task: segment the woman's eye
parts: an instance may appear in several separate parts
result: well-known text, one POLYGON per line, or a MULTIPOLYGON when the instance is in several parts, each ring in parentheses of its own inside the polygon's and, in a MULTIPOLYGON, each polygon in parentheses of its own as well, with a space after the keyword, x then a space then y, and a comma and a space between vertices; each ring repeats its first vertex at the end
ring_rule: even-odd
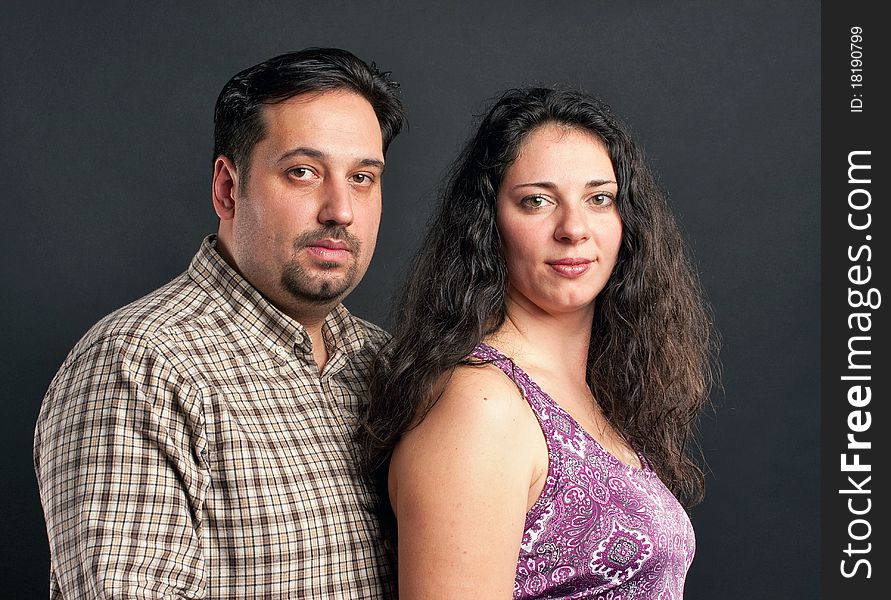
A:
POLYGON ((542 196, 536 195, 528 196, 522 199, 521 202, 522 205, 528 208, 541 208, 547 203, 546 199, 542 196))
POLYGON ((613 201, 612 195, 607 194, 597 194, 592 197, 591 201, 593 205, 600 206, 609 206, 613 201))

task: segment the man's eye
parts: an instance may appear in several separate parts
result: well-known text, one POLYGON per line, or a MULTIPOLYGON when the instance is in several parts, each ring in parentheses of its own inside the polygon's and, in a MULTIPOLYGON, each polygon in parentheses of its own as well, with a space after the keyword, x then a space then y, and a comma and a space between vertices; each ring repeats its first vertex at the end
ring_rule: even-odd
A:
POLYGON ((370 183, 372 180, 371 176, 365 173, 358 173, 353 175, 353 181, 357 183, 362 184, 370 183))
POLYGON ((295 179, 308 179, 312 174, 311 170, 307 168, 303 167, 294 167, 296 168, 289 169, 288 173, 295 179))

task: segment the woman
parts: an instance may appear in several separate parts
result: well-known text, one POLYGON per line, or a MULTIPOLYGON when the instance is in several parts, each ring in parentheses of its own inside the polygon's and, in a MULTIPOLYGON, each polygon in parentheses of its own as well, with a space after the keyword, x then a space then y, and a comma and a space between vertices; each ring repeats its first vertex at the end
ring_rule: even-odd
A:
POLYGON ((372 401, 359 438, 369 472, 388 464, 388 495, 396 518, 400 598, 682 598, 685 575, 695 553, 692 526, 680 502, 690 506, 702 498, 703 474, 688 454, 693 422, 709 391, 713 343, 707 311, 667 202, 628 131, 602 102, 573 90, 531 88, 507 91, 491 108, 458 161, 405 287, 387 362, 381 361, 371 389, 372 401))

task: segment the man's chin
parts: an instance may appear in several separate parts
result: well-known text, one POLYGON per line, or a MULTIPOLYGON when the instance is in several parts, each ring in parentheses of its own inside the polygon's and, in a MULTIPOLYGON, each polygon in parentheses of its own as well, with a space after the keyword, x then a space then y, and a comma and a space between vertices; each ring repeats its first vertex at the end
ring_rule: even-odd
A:
POLYGON ((334 278, 314 278, 310 280, 303 278, 283 277, 282 282, 285 288, 292 296, 301 301, 316 304, 335 304, 342 300, 355 287, 352 279, 346 276, 334 278))

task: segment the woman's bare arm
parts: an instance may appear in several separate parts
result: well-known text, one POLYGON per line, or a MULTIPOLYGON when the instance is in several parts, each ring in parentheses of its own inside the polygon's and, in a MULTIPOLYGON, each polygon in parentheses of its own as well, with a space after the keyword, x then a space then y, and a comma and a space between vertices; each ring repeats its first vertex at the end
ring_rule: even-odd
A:
POLYGON ((547 450, 537 420, 515 385, 494 367, 461 367, 454 373, 443 394, 420 425, 405 434, 395 450, 390 470, 390 494, 398 522, 399 588, 401 600, 472 598, 506 600, 512 597, 516 565, 532 486, 538 485, 547 465, 547 450))

